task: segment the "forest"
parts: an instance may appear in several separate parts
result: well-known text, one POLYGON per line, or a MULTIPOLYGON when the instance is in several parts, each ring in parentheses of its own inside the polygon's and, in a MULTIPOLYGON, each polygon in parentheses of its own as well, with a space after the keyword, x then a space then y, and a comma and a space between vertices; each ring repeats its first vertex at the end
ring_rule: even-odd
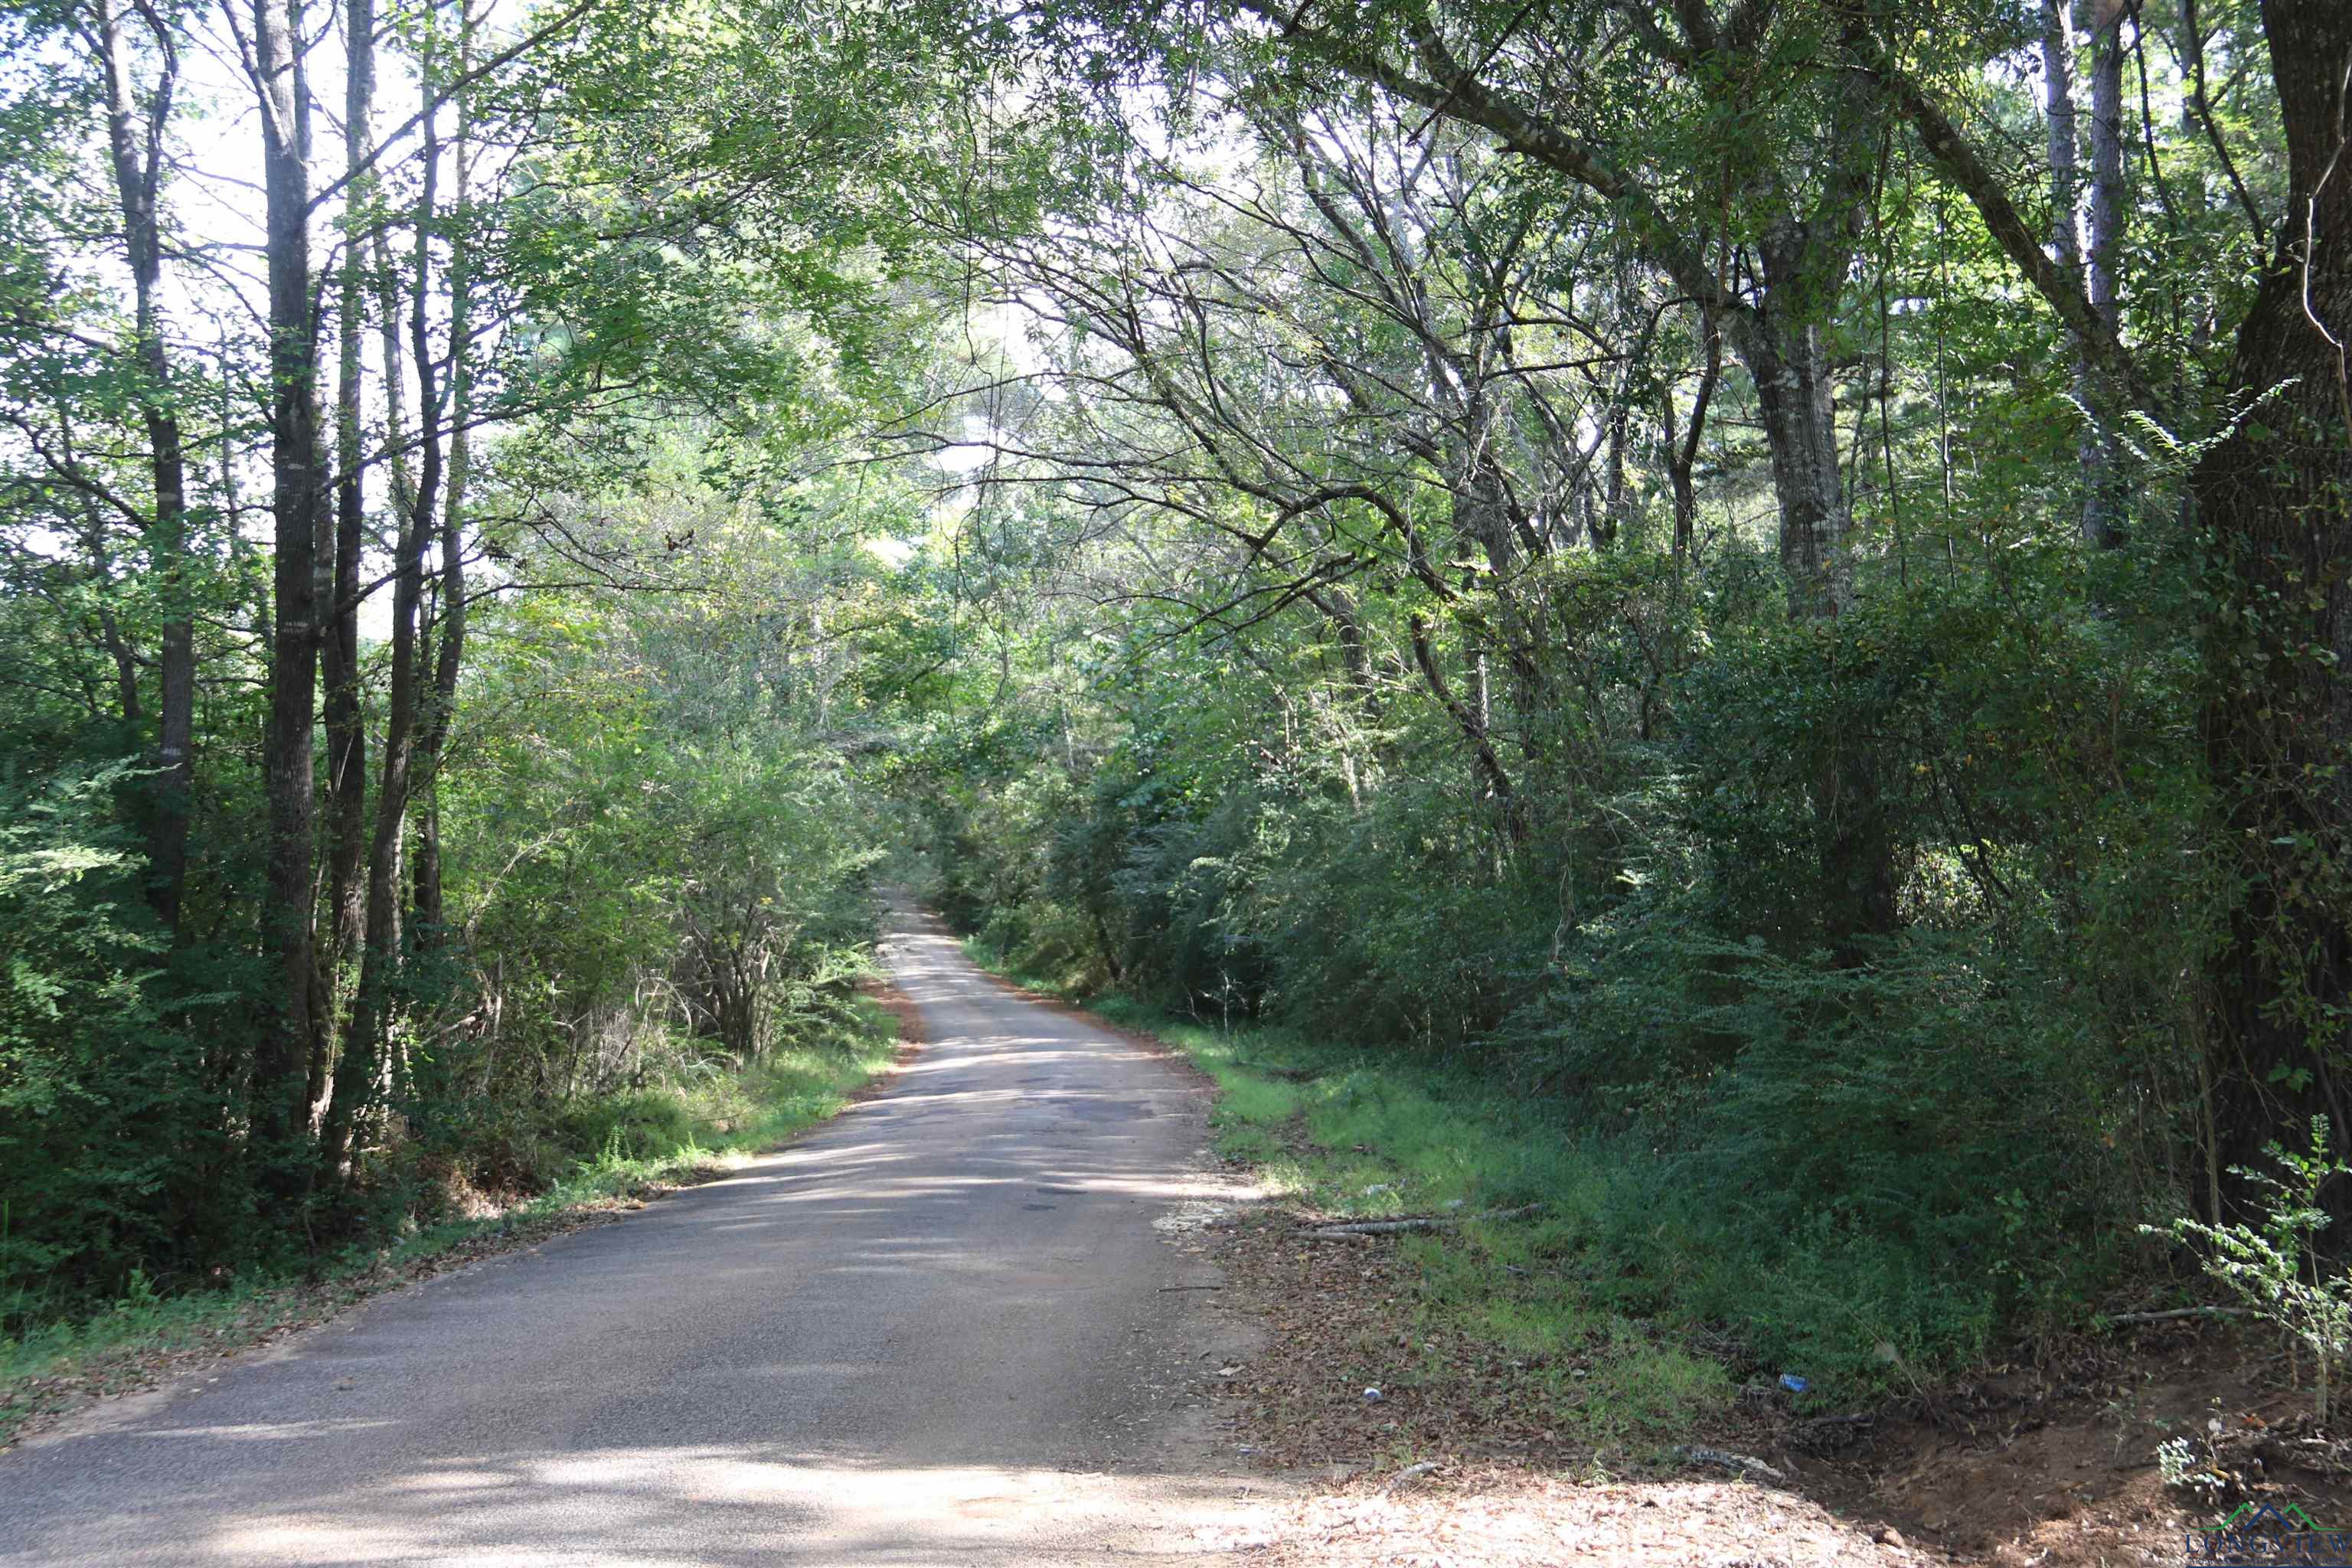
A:
POLYGON ((27 1343, 117 1303, 291 1275, 552 1184, 583 1162, 670 1147, 717 1097, 754 1101, 856 1047, 880 900, 903 887, 1028 983, 1374 1065, 1517 1140, 1490 1197, 1571 1211, 1559 1262, 1590 1290, 1863 1390, 1961 1371, 2125 1302, 2173 1300, 2268 1236, 2327 1301, 2352 1046, 2352 8, 2336 0, 19 0, 0 27, 0 1339, 27 1343))

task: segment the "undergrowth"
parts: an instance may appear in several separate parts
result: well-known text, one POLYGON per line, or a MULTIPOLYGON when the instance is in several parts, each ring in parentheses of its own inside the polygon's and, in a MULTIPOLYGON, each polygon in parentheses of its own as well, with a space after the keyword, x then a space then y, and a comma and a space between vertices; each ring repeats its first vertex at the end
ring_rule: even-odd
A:
POLYGON ((0 1342, 0 1446, 11 1441, 27 1420, 76 1394, 117 1393, 152 1382, 156 1367, 191 1351, 226 1352, 328 1317, 348 1305, 446 1266, 551 1236, 614 1201, 720 1175, 835 1113, 890 1063, 898 1043, 895 1019, 881 1005, 860 996, 828 1037, 778 1050, 750 1070, 576 1101, 555 1136, 570 1148, 594 1147, 536 1194, 480 1215, 414 1226, 389 1246, 351 1247, 325 1256, 306 1269, 222 1277, 209 1289, 166 1294, 134 1271, 129 1290, 104 1311, 40 1320, 0 1342))
MULTIPOLYGON (((1908 1247, 1856 1237, 1759 1233, 1730 1197, 1702 1184, 1704 1163, 1651 1142, 1634 1121, 1623 1131, 1595 1127, 1553 1100, 1512 1092, 1504 1079, 1457 1059, 1352 1048, 1277 1026, 1187 1019, 1129 995, 1110 992, 1078 997, 1103 1018, 1180 1047, 1220 1088, 1212 1121, 1220 1152, 1252 1165, 1267 1189, 1306 1209, 1351 1217, 1481 1212, 1540 1205, 1533 1216, 1401 1240, 1416 1290, 1414 1331, 1463 1333, 1532 1367, 1573 1367, 1554 1414, 1594 1441, 1668 1433, 1733 1400, 1743 1382, 1772 1389, 1786 1372, 1804 1380, 1801 1408, 1871 1400, 1930 1385, 1990 1352, 2000 1325, 1977 1258, 1955 1257, 1938 1269, 1908 1247)), ((1035 989, 1073 993, 1050 973, 1023 973, 983 942, 969 944, 975 960, 1035 989)))
MULTIPOLYGON (((1625 1152, 1564 1137, 1559 1124, 1472 1076, 1350 1049, 1275 1026, 1201 1024, 1115 992, 1082 998, 1099 1017, 1178 1047, 1218 1084, 1211 1121, 1219 1154, 1251 1165, 1262 1189, 1303 1209, 1348 1219, 1460 1213, 1469 1220, 1458 1232, 1399 1237, 1415 1296, 1396 1331, 1418 1341, 1466 1339, 1490 1348, 1522 1371, 1514 1399, 1540 1402, 1542 1421, 1592 1447, 1654 1446, 1726 1405, 1737 1394, 1735 1369, 1671 1330, 1701 1321, 1696 1300, 1675 1300, 1695 1283, 1699 1258, 1657 1258, 1651 1290, 1601 1263, 1619 1189, 1612 1170, 1625 1152), (1507 1222, 1478 1223, 1481 1212, 1541 1204, 1538 1215, 1507 1222)), ((975 961, 1035 990, 1055 991, 1054 977, 1006 965, 1002 954, 976 941, 966 945, 975 961)))

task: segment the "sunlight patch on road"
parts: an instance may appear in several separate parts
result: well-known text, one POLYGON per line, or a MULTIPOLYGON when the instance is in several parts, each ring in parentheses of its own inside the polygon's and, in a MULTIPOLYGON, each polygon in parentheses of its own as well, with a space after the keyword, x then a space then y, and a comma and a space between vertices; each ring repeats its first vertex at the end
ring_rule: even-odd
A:
POLYGON ((221 1562, 404 1563, 524 1568, 556 1563, 668 1568, 711 1559, 677 1557, 675 1522, 682 1507, 723 1519, 721 1534, 753 1552, 772 1531, 778 1550, 831 1565, 891 1564, 898 1568, 972 1563, 1195 1564, 1216 1560, 1219 1546, 1255 1534, 1273 1489, 1266 1482, 1234 1477, 1067 1471, 1047 1468, 867 1467, 830 1458, 819 1462, 721 1448, 634 1447, 577 1455, 488 1456, 467 1465, 388 1476, 349 1496, 338 1511, 226 1520, 208 1547, 221 1562))

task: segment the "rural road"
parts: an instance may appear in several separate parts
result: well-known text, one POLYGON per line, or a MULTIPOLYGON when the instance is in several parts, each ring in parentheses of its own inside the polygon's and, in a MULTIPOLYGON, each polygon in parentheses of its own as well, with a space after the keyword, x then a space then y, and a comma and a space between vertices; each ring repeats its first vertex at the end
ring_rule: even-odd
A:
POLYGON ((887 952, 898 981, 919 1006, 930 1043, 884 1093, 728 1179, 678 1193, 632 1216, 393 1293, 287 1345, 159 1394, 113 1402, 0 1459, 0 1562, 114 1564, 877 1565, 1202 1563, 1248 1513, 1250 1483, 1221 1471, 1195 1391, 1239 1331, 1214 1311, 1207 1267, 1164 1240, 1152 1220, 1222 1192, 1203 1161, 1205 1092, 1185 1069, 1066 1015, 1001 991, 929 921, 900 913, 887 952))

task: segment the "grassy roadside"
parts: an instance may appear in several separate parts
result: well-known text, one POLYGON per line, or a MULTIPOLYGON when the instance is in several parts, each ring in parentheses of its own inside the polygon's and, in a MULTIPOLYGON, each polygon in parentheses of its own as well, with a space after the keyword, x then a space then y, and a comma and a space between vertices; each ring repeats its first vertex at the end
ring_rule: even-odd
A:
MULTIPOLYGON (((1219 1086, 1211 1122, 1220 1154, 1247 1165, 1286 1211, 1240 1240, 1242 1271, 1275 1287, 1261 1301, 1296 1350, 1258 1371, 1259 1409, 1309 1429, 1283 1457, 1308 1462, 1342 1455, 1404 1465, 1433 1452, 1477 1451, 1607 1466, 1656 1459, 1667 1445, 1746 1426, 1736 1368, 1700 1317, 1677 1310, 1673 1282, 1632 1290, 1590 1246, 1606 1193, 1605 1150, 1564 1133, 1559 1122, 1466 1073, 1444 1074, 1266 1026, 1220 1027, 1175 1017, 1132 998, 1110 994, 1083 999, 1103 1020, 1179 1048, 1219 1086), (1294 1218, 1346 1220, 1417 1215, 1464 1216, 1459 1229, 1358 1245, 1297 1242, 1294 1218), (1506 1223, 1478 1223, 1475 1215, 1537 1203, 1535 1215, 1506 1223)), ((1017 973, 982 944, 967 946, 975 962, 1033 991, 1064 995, 1048 976, 1017 973)), ((1759 1396, 1785 1405, 1770 1376, 1747 1366, 1759 1396)), ((1285 1444, 1279 1429, 1248 1422, 1262 1446, 1285 1444)))
POLYGON ((616 1116, 601 1154, 578 1163, 547 1190, 494 1213, 422 1227, 389 1247, 356 1248, 329 1259, 308 1279, 240 1279, 223 1289, 168 1296, 140 1289, 96 1317, 54 1323, 0 1343, 0 1447, 14 1444, 48 1417, 89 1399, 153 1386, 163 1379, 309 1328, 376 1294, 495 1254, 534 1245, 572 1229, 615 1219, 668 1191, 722 1175, 840 1111, 890 1066, 900 1046, 900 1016, 884 1001, 860 996, 851 1021, 833 1041, 781 1051, 753 1070, 665 1095, 662 1116, 616 1116))

